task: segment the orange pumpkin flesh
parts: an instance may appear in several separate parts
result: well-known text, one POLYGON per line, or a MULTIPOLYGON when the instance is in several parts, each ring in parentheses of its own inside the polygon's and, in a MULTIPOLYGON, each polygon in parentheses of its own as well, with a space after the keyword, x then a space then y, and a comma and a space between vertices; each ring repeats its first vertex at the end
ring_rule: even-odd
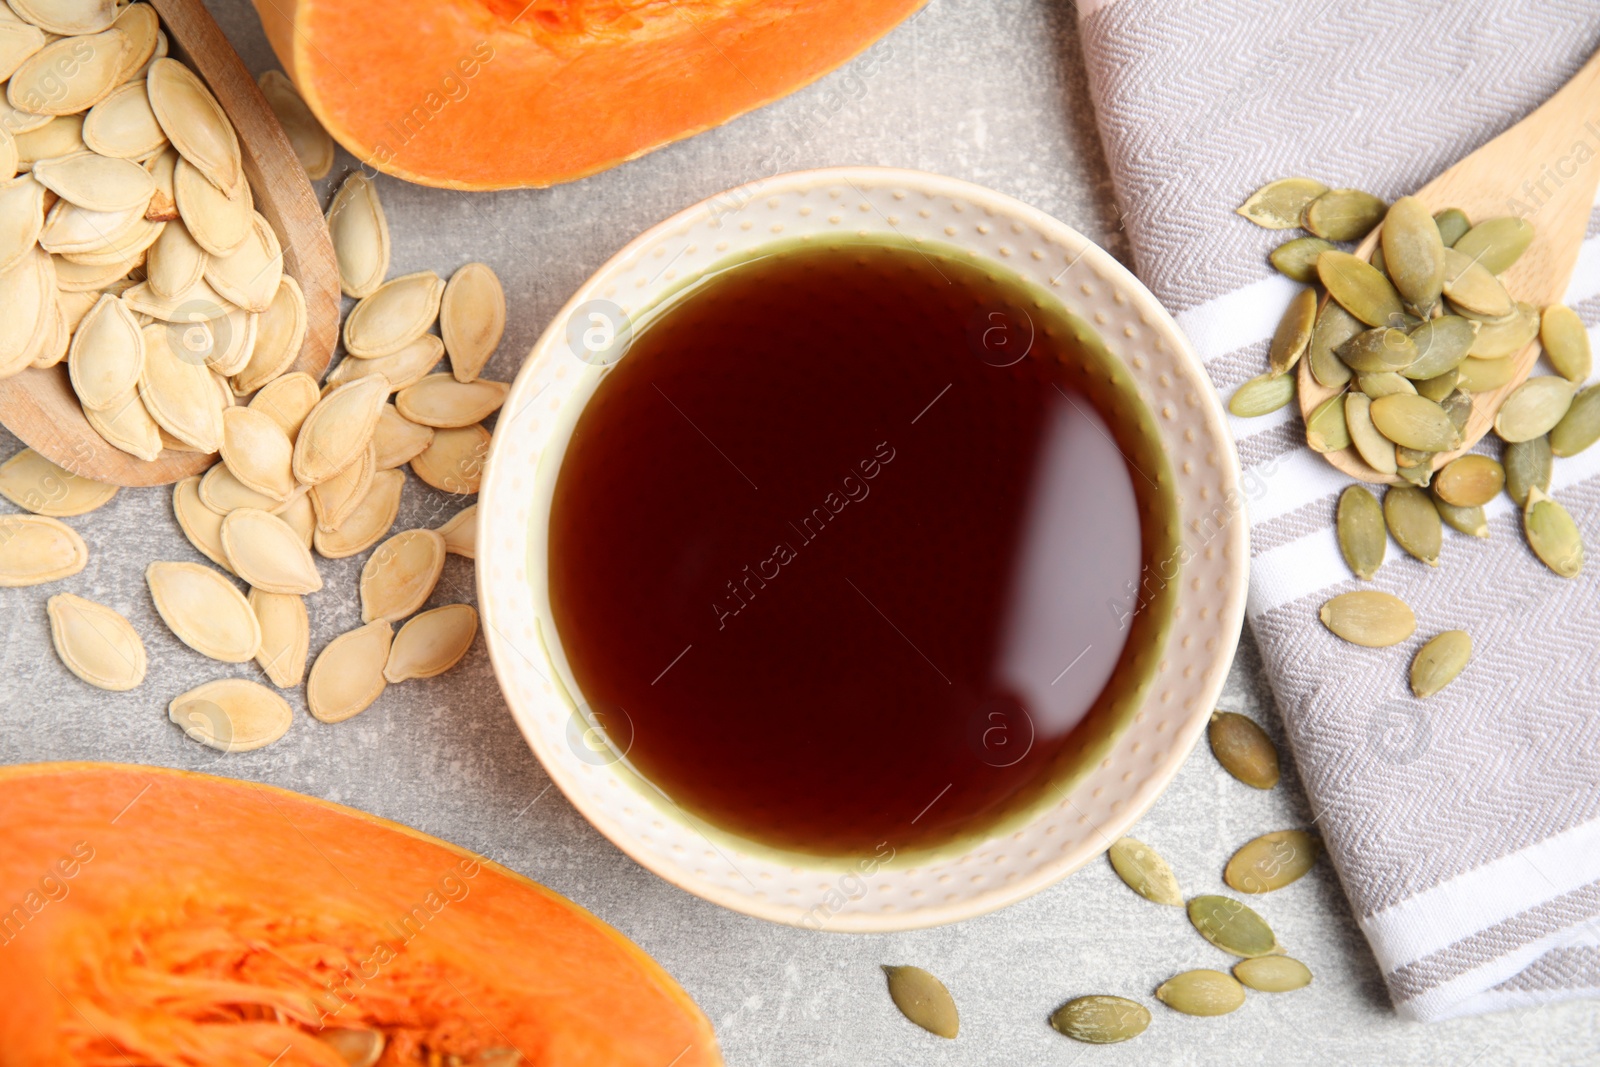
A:
POLYGON ((158 1067, 346 1067, 328 1036, 333 1030, 380 1031, 386 1040, 380 1065, 560 1065, 572 1067, 711 1067, 722 1063, 710 1025, 681 988, 639 948, 586 911, 541 886, 451 845, 369 815, 274 788, 170 770, 104 764, 45 764, 0 769, 0 1061, 9 1066, 158 1067))
POLYGON ((852 58, 926 1, 918 0, 256 0, 256 8, 279 59, 330 134, 360 159, 388 173, 427 185, 466 189, 544 186, 583 177, 714 126, 794 91, 852 58))

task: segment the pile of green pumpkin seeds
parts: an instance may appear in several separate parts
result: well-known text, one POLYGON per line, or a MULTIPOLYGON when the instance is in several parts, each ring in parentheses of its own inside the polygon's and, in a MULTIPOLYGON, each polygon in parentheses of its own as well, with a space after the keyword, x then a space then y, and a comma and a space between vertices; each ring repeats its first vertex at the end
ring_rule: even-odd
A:
MULTIPOLYGON (((1154 904, 1185 908, 1190 924, 1210 944, 1239 959, 1230 972, 1203 968, 1177 973, 1154 990, 1155 997, 1173 1011, 1195 1016, 1224 1015, 1244 1005, 1247 989, 1269 993, 1289 992, 1309 985, 1313 977, 1307 965, 1286 955, 1270 925, 1255 911, 1232 896, 1201 894, 1186 901, 1172 867, 1154 848, 1126 836, 1113 843, 1107 854, 1115 873, 1130 889, 1154 904)), ((1285 887, 1308 873, 1322 853, 1322 841, 1314 834, 1300 830, 1282 830, 1259 836, 1238 849, 1223 869, 1223 882, 1241 894, 1258 895, 1285 887)), ((1135 999, 1116 995, 1085 995, 1070 999, 1049 1016, 1050 1025, 1061 1034, 1085 1043, 1108 1044, 1129 1040, 1144 1032, 1153 1019, 1148 1008, 1135 999)), ((1256 789, 1273 789, 1280 777, 1279 756, 1271 740, 1257 723, 1245 716, 1218 710, 1207 729, 1211 749, 1222 766, 1237 780, 1256 789)), ((960 1027, 955 1001, 942 981, 924 969, 908 966, 884 966, 890 997, 907 1019, 937 1036, 954 1039, 960 1027)))
MULTIPOLYGON (((1569 579, 1581 573, 1584 552, 1581 534, 1568 511, 1550 496, 1552 458, 1575 455, 1600 440, 1600 383, 1581 388, 1593 365, 1587 331, 1574 311, 1558 304, 1540 309, 1514 299, 1499 279, 1529 247, 1535 231, 1525 219, 1508 216, 1474 222, 1455 207, 1430 215, 1414 196, 1389 204, 1359 189, 1330 189, 1313 179, 1294 177, 1268 183, 1249 198, 1237 212, 1264 228, 1309 230, 1275 249, 1268 258, 1283 275, 1309 286, 1294 296, 1269 345, 1269 371, 1239 386, 1228 406, 1240 418, 1264 415, 1290 403, 1295 395, 1294 367, 1304 358, 1316 383, 1335 392, 1305 417, 1308 446, 1323 454, 1352 449, 1368 467, 1391 480, 1381 504, 1364 485, 1350 485, 1339 499, 1336 524, 1340 552, 1356 577, 1369 581, 1382 563, 1390 535, 1409 555, 1437 567, 1442 549, 1444 524, 1467 536, 1489 537, 1483 507, 1504 489, 1521 511, 1527 544, 1552 572, 1569 579), (1517 355, 1537 339, 1555 375, 1532 376, 1509 394, 1493 416, 1493 429, 1504 444, 1503 459, 1468 452, 1434 470, 1436 455, 1461 448, 1474 394, 1497 390, 1513 379, 1517 355), (1334 244, 1361 240, 1381 224, 1380 241, 1368 262, 1334 244)), ((1387 592, 1363 590, 1335 597, 1321 608, 1321 621, 1340 638, 1367 647, 1388 647, 1410 638, 1418 624, 1409 606, 1387 592)), ((1464 669, 1471 654, 1471 636, 1457 629, 1433 636, 1411 663, 1411 688, 1419 699, 1441 690, 1464 669)))

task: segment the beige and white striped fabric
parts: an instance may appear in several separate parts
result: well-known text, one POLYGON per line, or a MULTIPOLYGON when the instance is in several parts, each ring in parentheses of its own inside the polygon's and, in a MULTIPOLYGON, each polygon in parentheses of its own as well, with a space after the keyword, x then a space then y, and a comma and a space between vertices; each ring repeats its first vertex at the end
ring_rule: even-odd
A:
MULTIPOLYGON (((1340 559, 1332 530, 1336 496, 1348 481, 1304 446, 1300 418, 1289 408, 1272 416, 1232 422, 1245 472, 1253 546, 1249 615, 1323 836, 1402 1015, 1430 1020, 1600 992, 1600 447, 1556 463, 1553 491, 1585 531, 1593 557, 1582 577, 1568 582, 1547 571, 1525 548, 1515 507, 1504 496, 1488 508, 1492 536, 1485 541, 1448 533, 1441 565, 1430 569, 1392 546, 1374 584, 1408 600, 1420 619, 1417 637, 1398 648, 1371 650, 1344 644, 1319 626, 1316 609, 1328 597, 1359 586, 1340 559), (1409 659, 1427 636, 1456 627, 1471 632, 1477 655, 1456 683, 1424 703, 1408 695, 1409 659)), ((1265 180, 1298 173, 1392 198, 1410 191, 1530 111, 1574 73, 1600 44, 1600 9, 1590 0, 1079 0, 1082 39, 1102 134, 1139 275, 1178 317, 1223 396, 1264 368, 1268 337, 1297 286, 1272 272, 1265 254, 1293 233, 1261 231, 1232 211, 1265 180)), ((1567 297, 1600 346, 1600 221, 1595 214, 1567 297)), ((1589 167, 1600 167, 1600 104, 1591 130, 1576 131, 1589 167)))

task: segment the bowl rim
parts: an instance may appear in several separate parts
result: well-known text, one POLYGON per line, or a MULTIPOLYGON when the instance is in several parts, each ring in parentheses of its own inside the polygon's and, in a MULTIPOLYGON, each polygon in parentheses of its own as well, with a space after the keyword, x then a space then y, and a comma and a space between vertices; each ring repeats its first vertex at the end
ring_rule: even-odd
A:
MULTIPOLYGON (((1218 469, 1228 501, 1225 602, 1217 612, 1219 638, 1188 714, 1174 733, 1171 757, 1142 776, 1134 801, 1094 828, 1101 840, 1097 846, 1042 863, 1027 876, 984 894, 906 911, 842 913, 827 928, 855 932, 892 932, 946 924, 993 912, 1028 897, 1057 882, 1101 854, 1154 804, 1193 749, 1222 691, 1240 637, 1247 593, 1249 531, 1243 508, 1242 471, 1221 404, 1202 363, 1173 317, 1131 272, 1105 250, 1063 222, 1015 198, 961 179, 901 167, 844 166, 789 172, 741 184, 692 204, 636 235, 596 268, 551 318, 514 378, 505 411, 563 343, 566 320, 582 305, 601 296, 609 280, 644 251, 720 205, 741 207, 780 192, 804 191, 830 184, 904 187, 914 193, 968 202, 980 209, 1023 220, 1054 239, 1116 289, 1121 304, 1123 295, 1186 375, 1197 382, 1199 416, 1216 448, 1209 460, 1218 469)), ((494 605, 509 592, 492 581, 491 559, 514 550, 494 544, 491 516, 498 505, 497 476, 508 447, 497 426, 483 468, 479 504, 485 516, 478 524, 476 582, 487 647, 499 687, 516 724, 547 774, 584 818, 624 854, 669 883, 730 910, 788 925, 807 926, 792 906, 726 887, 683 867, 665 863, 611 814, 549 742, 517 696, 509 676, 513 658, 526 658, 493 622, 494 605)), ((836 874, 837 863, 819 858, 813 872, 824 876, 836 874)), ((670 275, 647 291, 660 294, 675 287, 670 275)), ((974 252, 972 242, 951 235, 945 243, 974 252)), ((981 835, 967 844, 969 856, 986 844, 981 835)), ((659 809, 663 817, 688 827, 688 820, 659 809)), ((1111 743, 1113 753, 1125 743, 1126 728, 1111 743)))

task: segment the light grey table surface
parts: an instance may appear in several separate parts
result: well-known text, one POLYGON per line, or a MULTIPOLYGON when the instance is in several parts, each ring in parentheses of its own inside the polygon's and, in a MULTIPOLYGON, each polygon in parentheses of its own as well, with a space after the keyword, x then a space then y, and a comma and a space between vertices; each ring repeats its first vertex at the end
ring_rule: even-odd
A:
MULTIPOLYGON (((685 894, 637 866, 588 825, 550 784, 511 721, 480 641, 452 674, 391 688, 374 708, 338 727, 312 721, 296 691, 297 722, 285 739, 257 753, 221 757, 185 739, 165 718, 166 701, 197 682, 237 673, 184 648, 156 618, 142 576, 151 559, 200 559, 174 524, 168 491, 132 490, 73 523, 91 547, 91 564, 78 576, 45 588, 0 591, 0 762, 93 758, 170 765, 273 783, 399 820, 486 854, 574 899, 633 938, 680 980, 716 1025, 728 1062, 738 1067, 867 1064, 1575 1064, 1600 1062, 1600 1004, 1581 1001, 1423 1027, 1396 1018, 1329 865, 1260 904, 1286 944, 1314 970, 1315 984, 1291 995, 1252 995, 1243 1009, 1220 1020, 1182 1017, 1156 1003, 1150 991, 1176 971, 1231 963, 1192 932, 1182 912, 1138 899, 1099 860, 1045 892, 993 915, 941 929, 882 936, 813 933, 743 917, 685 894), (143 634, 152 660, 146 683, 131 694, 105 694, 76 681, 53 655, 43 601, 56 590, 83 594, 122 610, 143 634), (1045 1019, 1064 1000, 1091 992, 1133 996, 1152 1006, 1154 1022, 1137 1042, 1115 1047, 1080 1046, 1052 1032, 1045 1019), (962 1009, 961 1038, 947 1043, 916 1030, 891 1007, 878 966, 914 962, 943 977, 962 1009)), ((1062 0, 936 0, 910 24, 892 33, 871 76, 834 75, 759 112, 596 177, 547 190, 463 195, 379 179, 393 238, 393 274, 485 260, 504 278, 510 302, 508 333, 487 374, 508 380, 548 319, 585 277, 637 232, 698 199, 766 173, 775 157, 788 169, 843 163, 923 168, 985 184, 1035 205, 1125 256, 1085 81, 1072 6, 1062 0)), ((1310 814, 1291 760, 1280 788, 1261 794, 1228 778, 1202 744, 1134 832, 1169 857, 1188 893, 1222 890, 1221 867, 1236 846, 1264 831, 1303 824, 1310 814)), ((357 622, 357 559, 321 564, 328 587, 310 598, 313 652, 357 622)), ((1282 733, 1253 643, 1246 633, 1222 702, 1282 733)), ((276 65, 248 0, 212 0, 213 11, 254 72, 276 65)), ((436 524, 461 505, 412 480, 399 525, 436 524)), ((452 556, 433 604, 473 599, 471 563, 452 556)), ((342 151, 334 180, 354 164, 342 151)), ((0 454, 17 444, 0 434, 0 454)))

